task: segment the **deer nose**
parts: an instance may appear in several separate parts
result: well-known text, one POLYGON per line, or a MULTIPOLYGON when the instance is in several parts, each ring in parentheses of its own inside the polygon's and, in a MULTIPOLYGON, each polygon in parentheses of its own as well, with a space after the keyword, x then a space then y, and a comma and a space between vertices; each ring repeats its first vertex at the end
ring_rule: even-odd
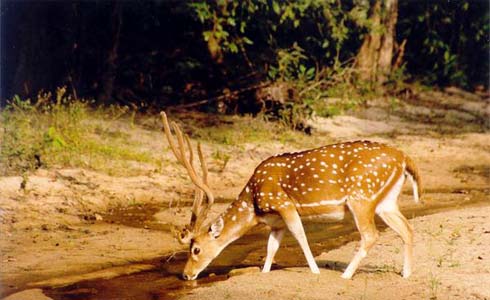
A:
POLYGON ((186 280, 192 280, 197 276, 193 275, 191 275, 193 276, 184 273, 183 275, 183 279, 186 280))

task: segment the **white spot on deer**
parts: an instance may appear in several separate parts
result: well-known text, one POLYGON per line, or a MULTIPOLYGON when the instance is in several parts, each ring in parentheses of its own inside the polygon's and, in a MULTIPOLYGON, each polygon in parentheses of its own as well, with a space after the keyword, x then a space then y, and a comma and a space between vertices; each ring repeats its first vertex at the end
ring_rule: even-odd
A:
POLYGON ((344 158, 341 154, 338 158, 340 158, 338 159, 342 161, 344 158))
POLYGON ((232 221, 236 221, 237 217, 236 219, 236 215, 233 215, 231 219, 232 221))
POLYGON ((247 186, 245 189, 246 193, 248 194, 250 191, 249 187, 247 186))

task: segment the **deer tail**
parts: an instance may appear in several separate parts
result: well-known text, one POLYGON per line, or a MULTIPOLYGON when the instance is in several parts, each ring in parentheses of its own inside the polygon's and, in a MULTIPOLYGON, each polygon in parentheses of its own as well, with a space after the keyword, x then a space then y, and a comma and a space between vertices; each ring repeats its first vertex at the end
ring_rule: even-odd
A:
POLYGON ((422 194, 422 187, 420 175, 419 171, 413 160, 409 157, 405 155, 405 162, 406 166, 405 168, 405 172, 407 176, 410 180, 412 184, 413 190, 414 200, 417 204, 418 203, 422 194))

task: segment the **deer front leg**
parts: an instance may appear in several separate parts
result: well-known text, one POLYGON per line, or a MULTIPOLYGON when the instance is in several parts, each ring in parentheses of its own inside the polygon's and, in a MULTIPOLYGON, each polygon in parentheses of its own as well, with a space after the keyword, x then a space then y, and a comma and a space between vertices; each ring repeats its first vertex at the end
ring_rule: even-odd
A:
POLYGON ((277 251, 284 236, 285 230, 285 228, 280 228, 282 229, 278 229, 272 230, 269 236, 268 244, 267 249, 267 254, 264 266, 262 272, 266 273, 270 271, 273 260, 274 257, 277 251))
POLYGON ((309 246, 307 240, 301 220, 301 219, 297 211, 292 209, 288 209, 290 210, 280 211, 280 213, 289 230, 296 239, 300 245, 302 249, 307 260, 309 266, 312 272, 316 274, 320 273, 319 269, 316 263, 309 246))

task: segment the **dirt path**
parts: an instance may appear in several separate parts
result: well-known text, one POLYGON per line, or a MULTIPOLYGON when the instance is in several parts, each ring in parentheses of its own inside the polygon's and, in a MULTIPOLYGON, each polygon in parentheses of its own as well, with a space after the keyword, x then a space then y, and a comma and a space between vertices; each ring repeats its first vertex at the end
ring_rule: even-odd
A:
MULTIPOLYGON (((50 281, 65 277, 78 278, 98 278, 98 271, 120 266, 128 266, 162 257, 183 248, 174 241, 168 225, 183 223, 188 217, 185 211, 164 209, 179 199, 192 199, 192 190, 183 171, 175 164, 169 154, 164 152, 164 163, 158 172, 151 171, 139 176, 116 177, 81 169, 61 169, 41 170, 29 175, 25 191, 20 188, 23 179, 19 177, 0 177, 0 297, 31 287, 42 281, 48 286, 50 281), (94 277, 82 277, 89 272, 94 277)), ((475 115, 488 116, 488 104, 465 107, 465 111, 459 111, 454 102, 446 115, 441 115, 441 107, 427 101, 425 107, 415 107, 410 104, 402 104, 396 109, 374 103, 368 108, 348 116, 313 120, 314 134, 306 143, 310 146, 344 140, 368 139, 386 142, 403 150, 415 160, 421 170, 425 187, 429 193, 425 199, 428 207, 489 198, 490 162, 490 136, 485 126, 475 115), (467 111, 475 108, 478 113, 467 111)), ((219 201, 234 198, 259 162, 271 154, 303 148, 295 144, 270 142, 228 146, 205 143, 205 151, 211 154, 217 147, 232 157, 222 171, 219 159, 211 162, 211 185, 215 190, 219 201)), ((338 281, 338 271, 323 270, 321 277, 313 280, 311 287, 327 293, 318 286, 324 279, 349 289, 357 285, 361 297, 366 289, 372 296, 379 284, 379 294, 388 291, 380 287, 404 285, 416 290, 429 281, 437 290, 439 297, 457 295, 442 286, 455 286, 455 292, 464 287, 446 280, 445 274, 458 273, 472 283, 474 276, 469 270, 488 270, 488 258, 482 255, 478 266, 472 265, 469 257, 460 260, 460 266, 453 266, 446 272, 436 272, 442 268, 433 269, 432 277, 427 277, 428 267, 409 281, 402 281, 392 272, 364 272, 348 283, 338 281)), ((488 236, 478 230, 488 231, 488 206, 479 210, 468 209, 438 214, 435 220, 442 220, 447 216, 448 231, 462 227, 467 231, 454 241, 456 245, 468 239, 475 241, 467 247, 455 247, 453 257, 464 257, 459 249, 476 253, 481 245, 488 245, 488 236), (466 226, 474 223, 475 229, 466 226), (467 217, 456 217, 459 213, 467 217)), ((261 298, 286 288, 286 282, 296 282, 299 271, 301 278, 309 278, 305 268, 292 268, 261 275, 261 281, 274 286, 273 279, 280 278, 277 289, 261 289, 261 298)), ((236 277, 208 288, 194 290, 194 297, 210 295, 211 291, 232 291, 230 284, 239 285, 243 295, 251 295, 253 291, 248 284, 256 276, 251 274, 236 277)), ((151 149, 164 148, 161 140, 156 141, 159 131, 136 128, 144 146, 151 149)), ((318 258, 346 262, 351 258, 353 244, 318 258), (336 258, 333 253, 346 253, 336 258)), ((376 260, 375 254, 366 263, 381 268, 399 268, 400 263, 392 263, 392 258, 376 260)), ((426 246, 427 242, 419 239, 417 244, 420 266, 429 266, 431 259, 420 247, 426 246)), ((433 221, 427 216, 413 221, 422 232, 432 230, 433 221)), ((383 236, 381 244, 394 251, 392 240, 399 241, 389 232, 383 236)), ((489 296, 478 290, 478 286, 470 288, 470 294, 489 296)), ((423 233, 418 238, 434 238, 434 244, 439 243, 435 236, 423 233)), ((442 254, 450 248, 441 241, 439 247, 442 254)), ((224 208, 225 204, 216 206, 215 214, 224 208)), ((289 298, 295 298, 295 291, 288 290, 289 298)), ((123 274, 129 269, 121 268, 122 272, 111 275, 123 274)), ((483 280, 489 277, 475 276, 483 280)))

